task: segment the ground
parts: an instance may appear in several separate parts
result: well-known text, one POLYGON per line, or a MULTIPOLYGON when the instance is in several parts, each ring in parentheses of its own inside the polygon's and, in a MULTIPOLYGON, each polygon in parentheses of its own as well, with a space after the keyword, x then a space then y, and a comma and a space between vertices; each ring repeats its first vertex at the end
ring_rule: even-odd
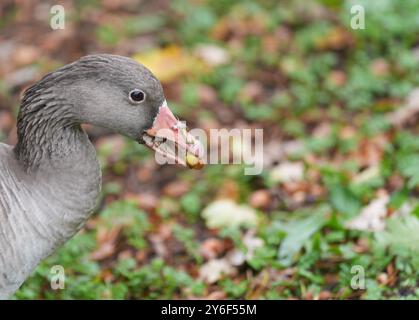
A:
POLYGON ((52 30, 50 26, 50 8, 56 1, 5 1, 0 3, 0 141, 12 144, 16 143, 15 122, 21 92, 44 74, 89 53, 104 52, 131 56, 148 66, 162 82, 170 107, 193 128, 260 128, 264 130, 263 152, 256 154, 257 161, 263 161, 264 169, 261 175, 244 175, 244 165, 208 165, 200 172, 169 165, 158 166, 151 151, 136 143, 98 128, 85 127, 97 148, 104 175, 103 190, 98 208, 83 230, 56 253, 44 261, 16 294, 14 299, 164 299, 168 298, 249 299, 417 299, 419 295, 419 204, 419 144, 418 140, 419 78, 419 4, 416 0, 356 1, 322 0, 298 1, 113 0, 99 1, 60 1, 65 10, 65 30, 52 30), (361 4, 365 14, 365 29, 351 29, 352 5, 361 4), (65 272, 65 289, 51 290, 52 268, 61 265, 65 272))

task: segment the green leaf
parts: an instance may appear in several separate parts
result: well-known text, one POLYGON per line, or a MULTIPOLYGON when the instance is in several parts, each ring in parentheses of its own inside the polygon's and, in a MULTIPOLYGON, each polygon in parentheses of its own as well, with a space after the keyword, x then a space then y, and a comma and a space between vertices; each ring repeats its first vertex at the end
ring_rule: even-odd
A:
POLYGON ((409 188, 413 188, 419 185, 419 155, 411 153, 412 154, 404 154, 400 155, 397 159, 397 168, 399 169, 403 176, 409 178, 408 185, 409 188))
POLYGON ((311 236, 322 228, 328 220, 328 214, 330 210, 329 206, 322 206, 305 218, 297 221, 292 221, 282 225, 279 228, 287 233, 279 248, 278 255, 279 262, 284 265, 287 266, 291 265, 296 255, 311 236))
POLYGON ((357 197, 347 188, 340 185, 336 185, 330 189, 330 199, 333 206, 337 211, 348 215, 353 216, 357 214, 361 208, 361 204, 357 197))
POLYGON ((388 220, 386 232, 376 233, 375 235, 377 247, 387 247, 392 254, 411 260, 416 269, 419 268, 419 220, 416 216, 408 215, 409 216, 397 217, 388 220))

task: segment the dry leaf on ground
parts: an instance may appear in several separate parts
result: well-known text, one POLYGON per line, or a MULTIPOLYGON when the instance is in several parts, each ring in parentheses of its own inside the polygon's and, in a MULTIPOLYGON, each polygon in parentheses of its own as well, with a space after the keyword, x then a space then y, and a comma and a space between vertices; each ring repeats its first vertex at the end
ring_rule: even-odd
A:
POLYGON ((216 282, 221 279, 225 275, 231 275, 235 274, 237 270, 233 267, 227 259, 223 258, 224 259, 217 259, 211 260, 206 263, 202 266, 200 270, 199 277, 206 282, 211 284, 216 282))
POLYGON ((141 63, 151 70, 154 74, 161 82, 166 83, 173 81, 182 76, 190 74, 195 74, 205 70, 207 66, 199 59, 185 51, 185 50, 177 46, 171 46, 161 49, 155 49, 149 52, 142 54, 138 54, 134 56, 134 59, 141 63))
POLYGON ((394 125, 399 127, 403 125, 414 117, 419 113, 419 88, 415 88, 409 95, 407 99, 407 103, 402 107, 388 115, 388 119, 390 123, 394 125))
POLYGON ((369 231, 380 231, 384 230, 385 226, 385 218, 387 215, 387 205, 389 201, 389 197, 387 193, 382 193, 375 199, 370 202, 367 206, 363 208, 358 216, 346 223, 346 227, 350 229, 369 231))
POLYGON ((274 167, 270 172, 270 177, 273 182, 279 182, 283 183, 296 182, 302 181, 304 176, 304 164, 301 162, 284 162, 274 167))
POLYGON ((256 225, 258 220, 257 215, 255 210, 249 206, 245 205, 237 205, 234 201, 227 199, 221 199, 213 202, 203 210, 202 215, 206 221, 207 226, 211 228, 217 228, 233 226, 252 226, 256 225))

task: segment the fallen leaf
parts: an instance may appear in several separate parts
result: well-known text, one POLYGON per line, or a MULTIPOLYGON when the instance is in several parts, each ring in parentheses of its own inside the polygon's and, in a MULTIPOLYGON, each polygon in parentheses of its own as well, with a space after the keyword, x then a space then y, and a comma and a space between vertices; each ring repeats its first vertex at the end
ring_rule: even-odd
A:
POLYGON ((375 233, 374 235, 376 239, 376 246, 389 249, 392 254, 397 253, 398 256, 403 257, 409 257, 414 267, 419 268, 419 220, 416 216, 409 214, 410 215, 392 217, 388 219, 386 229, 385 231, 375 233))
POLYGON ((380 164, 383 157, 385 147, 388 142, 388 137, 384 135, 378 135, 372 138, 366 138, 361 141, 358 148, 354 151, 353 157, 357 162, 359 166, 365 167, 381 165, 380 164))
POLYGON ((257 208, 266 208, 270 205, 271 201, 271 196, 269 191, 267 190, 257 190, 250 195, 249 203, 252 207, 257 208))
POLYGON ((170 197, 177 198, 183 195, 189 191, 191 187, 189 183, 184 181, 181 181, 177 180, 166 185, 163 189, 163 194, 166 195, 170 197))
POLYGON ((377 165, 373 165, 375 166, 371 166, 362 171, 353 177, 352 181, 356 184, 361 184, 370 180, 378 176, 379 176, 380 170, 379 166, 377 165))
POLYGON ((134 59, 141 63, 153 72, 156 77, 163 83, 169 83, 185 75, 193 74, 197 74, 204 71, 207 67, 201 60, 179 47, 174 45, 159 49, 155 49, 146 53, 134 55, 134 59))
POLYGON ((217 228, 233 226, 253 226, 257 225, 258 220, 257 215, 255 210, 249 206, 245 205, 237 205, 234 201, 227 199, 223 199, 221 200, 217 200, 213 202, 203 210, 202 215, 206 221, 207 226, 211 228, 217 228))
POLYGON ((319 300, 325 300, 332 299, 333 297, 332 293, 329 291, 324 291, 320 292, 320 293, 318 297, 319 300))
POLYGON ((207 65, 215 67, 216 66, 222 65, 228 63, 230 59, 228 52, 223 48, 212 44, 203 44, 198 46, 195 50, 195 54, 204 61, 207 65))
POLYGON ((321 50, 339 50, 350 47, 354 44, 354 39, 351 33, 345 29, 341 27, 334 27, 327 32, 320 38, 316 42, 316 47, 321 50))
POLYGON ((384 230, 385 226, 385 220, 384 220, 387 215, 387 205, 389 201, 389 197, 387 193, 381 192, 378 197, 370 202, 367 206, 363 208, 358 216, 346 223, 346 227, 350 229, 369 231, 380 231, 384 230))
POLYGON ((219 239, 215 238, 211 238, 206 240, 201 244, 200 249, 201 250, 199 250, 203 257, 208 260, 217 258, 225 249, 225 246, 223 241, 219 239))
POLYGON ((240 91, 239 96, 241 101, 250 102, 254 102, 259 101, 263 98, 265 94, 264 87, 259 82, 255 81, 248 81, 243 87, 240 91))
POLYGON ((11 113, 7 112, 4 112, 0 111, 0 131, 6 132, 11 130, 15 124, 15 122, 14 118, 11 113))
POLYGON ((346 73, 340 70, 332 70, 328 76, 328 77, 327 81, 333 85, 337 87, 341 87, 342 86, 346 83, 347 77, 346 78, 346 73))
POLYGON ((406 104, 392 113, 388 114, 388 121, 393 125, 399 127, 403 126, 407 122, 416 116, 419 112, 419 88, 415 88, 408 96, 406 104))
POLYGON ((206 105, 212 105, 216 103, 217 101, 217 93, 215 89, 207 85, 201 84, 199 85, 198 86, 198 95, 200 103, 206 105))
POLYGON ((115 226, 109 229, 105 227, 99 227, 97 233, 96 239, 98 244, 98 248, 91 253, 91 259, 96 261, 105 259, 111 256, 115 253, 116 245, 116 241, 120 233, 121 227, 115 226))
POLYGON ((121 251, 118 255, 118 260, 124 260, 129 259, 133 257, 133 255, 132 251, 128 250, 125 250, 121 251))
POLYGON ((155 210, 158 204, 159 200, 156 195, 153 194, 149 192, 145 192, 147 193, 133 194, 126 194, 125 199, 134 201, 140 208, 147 211, 151 211, 155 210))
POLYGON ((210 284, 215 283, 219 280, 224 276, 230 276, 236 273, 237 271, 228 261, 228 260, 224 258, 222 259, 214 259, 209 261, 200 267, 199 278, 210 284))
POLYGON ((387 274, 383 272, 383 273, 378 274, 376 278, 378 282, 382 285, 387 285, 388 283, 388 276, 387 274))
POLYGON ((273 168, 270 172, 270 177, 273 182, 282 182, 280 183, 297 182, 302 181, 304 176, 304 164, 301 162, 283 162, 273 168))
POLYGON ((372 61, 370 65, 371 72, 376 76, 378 77, 382 77, 387 76, 390 70, 390 66, 388 62, 384 59, 383 58, 379 58, 372 61))
POLYGON ((329 207, 325 206, 317 209, 316 211, 305 218, 293 221, 279 225, 279 229, 284 231, 288 234, 281 243, 278 253, 278 258, 281 263, 286 266, 290 266, 296 255, 301 249, 305 243, 312 235, 323 227, 327 221, 327 217, 330 210, 329 207))
POLYGON ((236 181, 228 179, 223 182, 223 183, 219 189, 218 193, 217 194, 217 198, 221 199, 221 198, 225 199, 229 199, 234 201, 239 199, 240 195, 239 187, 236 181))
POLYGON ((255 251, 259 248, 263 247, 265 243, 263 239, 255 236, 255 230, 249 230, 244 236, 242 240, 246 250, 244 253, 242 250, 235 249, 230 252, 229 253, 226 258, 230 261, 231 264, 235 266, 239 266, 253 258, 255 251))

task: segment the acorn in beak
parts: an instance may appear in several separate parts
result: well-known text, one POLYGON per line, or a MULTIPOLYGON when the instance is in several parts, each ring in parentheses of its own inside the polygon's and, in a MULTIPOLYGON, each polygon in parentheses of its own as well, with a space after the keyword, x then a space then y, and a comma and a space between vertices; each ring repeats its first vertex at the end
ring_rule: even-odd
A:
POLYGON ((175 117, 165 101, 161 107, 151 129, 145 131, 142 137, 146 145, 162 156, 168 159, 168 163, 177 163, 193 169, 200 169, 204 166, 203 153, 203 147, 201 143, 190 134, 187 130, 185 123, 180 121, 175 117))

